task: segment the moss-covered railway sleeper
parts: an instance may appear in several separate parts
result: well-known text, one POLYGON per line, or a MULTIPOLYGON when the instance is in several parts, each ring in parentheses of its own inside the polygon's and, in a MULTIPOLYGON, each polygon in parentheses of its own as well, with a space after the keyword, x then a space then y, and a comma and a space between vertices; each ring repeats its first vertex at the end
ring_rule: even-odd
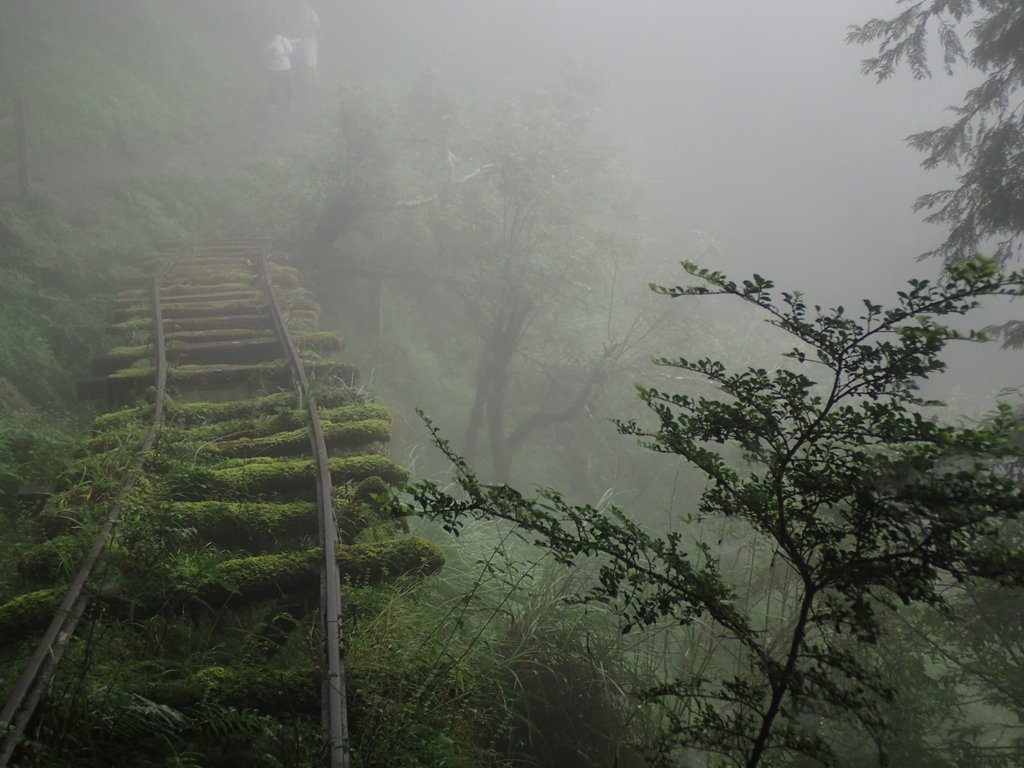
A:
MULTIPOLYGON (((390 434, 390 415, 354 388, 359 372, 336 359, 342 348, 340 336, 316 330, 318 309, 294 268, 269 260, 271 243, 257 237, 164 247, 162 264, 148 287, 126 290, 115 299, 113 347, 93 368, 100 377, 79 387, 80 396, 102 397, 119 408, 97 419, 89 450, 67 474, 90 478, 94 466, 124 454, 117 486, 72 484, 41 513, 45 540, 23 554, 18 566, 21 591, 0 604, 0 653, 24 663, 20 680, 0 682, 6 702, 0 714, 0 767, 10 765, 19 746, 40 738, 47 711, 59 709, 60 690, 75 685, 79 696, 91 696, 88 675, 102 668, 161 670, 156 678, 122 673, 104 678, 102 695, 177 712, 242 707, 254 717, 276 717, 313 736, 315 760, 333 768, 349 766, 346 674, 342 649, 342 582, 373 584, 386 580, 423 578, 442 566, 440 551, 428 542, 399 534, 401 522, 384 519, 375 502, 385 484, 405 479, 405 471, 381 455, 390 434), (265 680, 287 680, 291 694, 259 698, 259 687, 242 688, 262 675, 265 680), (320 718, 307 705, 320 694, 320 718), (198 685, 216 671, 216 684, 198 685), (35 646, 32 635, 49 622, 35 646)), ((161 748, 142 739, 137 749, 161 748)))

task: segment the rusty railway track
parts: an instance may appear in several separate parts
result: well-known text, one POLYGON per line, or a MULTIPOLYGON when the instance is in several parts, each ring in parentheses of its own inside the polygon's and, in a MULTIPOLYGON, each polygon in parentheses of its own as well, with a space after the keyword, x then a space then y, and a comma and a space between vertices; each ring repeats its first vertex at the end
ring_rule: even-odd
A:
MULTIPOLYGON (((325 766, 345 768, 349 765, 346 672, 342 650, 342 595, 338 553, 354 551, 358 545, 341 543, 333 500, 339 491, 332 483, 332 467, 348 483, 374 484, 402 479, 402 471, 381 456, 332 458, 331 447, 379 444, 388 439, 371 406, 338 405, 351 402, 357 371, 328 357, 335 347, 332 335, 315 333, 315 314, 288 268, 268 263, 269 242, 258 238, 221 240, 173 247, 146 289, 123 293, 114 315, 117 327, 135 342, 118 347, 95 365, 102 377, 80 388, 81 395, 105 396, 112 405, 126 405, 149 392, 152 405, 130 408, 110 416, 108 424, 121 423, 123 415, 149 410, 149 427, 121 490, 52 613, 49 623, 0 714, 0 767, 8 765, 95 595, 92 586, 104 563, 125 503, 158 454, 165 431, 168 392, 181 399, 173 418, 186 424, 181 414, 216 413, 224 417, 223 423, 212 417, 202 427, 219 440, 213 447, 228 457, 225 470, 216 464, 204 475, 221 479, 243 475, 248 468, 264 469, 272 465, 260 459, 261 451, 279 459, 303 452, 293 438, 308 431, 311 468, 300 459, 287 459, 289 471, 304 482, 279 481, 301 497, 315 486, 320 592, 319 611, 323 658, 319 662, 325 766), (233 416, 251 409, 245 397, 218 405, 208 400, 187 404, 187 398, 270 389, 287 391, 290 385, 293 396, 267 395, 263 400, 286 403, 291 396, 304 405, 307 422, 297 430, 269 433, 244 426, 225 436, 220 434, 233 416), (313 379, 334 381, 326 390, 332 416, 325 423, 313 379)), ((433 552, 414 552, 409 569, 430 572, 441 564, 433 552)), ((200 501, 168 502, 180 508, 205 504, 205 494, 183 483, 179 495, 200 501)), ((217 585, 189 585, 204 605, 212 604, 217 585)), ((303 555, 286 582, 302 584, 308 563, 303 555)), ((295 411, 268 410, 270 419, 288 423, 295 411)), ((253 493, 241 480, 236 494, 253 493)), ((6 607, 0 604, 0 627, 6 607)))

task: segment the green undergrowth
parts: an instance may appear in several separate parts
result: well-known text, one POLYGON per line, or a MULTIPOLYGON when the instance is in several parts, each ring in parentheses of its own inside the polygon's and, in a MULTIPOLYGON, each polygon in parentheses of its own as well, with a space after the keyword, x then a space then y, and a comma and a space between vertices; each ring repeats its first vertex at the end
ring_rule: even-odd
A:
MULTIPOLYGON (((156 255, 154 241, 180 237, 198 227, 241 212, 232 210, 258 205, 257 198, 286 182, 288 171, 279 168, 268 174, 255 168, 235 178, 215 183, 207 199, 190 184, 187 176, 154 184, 153 199, 166 203, 160 216, 132 205, 110 204, 99 221, 71 223, 71 212, 66 204, 39 192, 29 201, 0 201, 0 514, 16 510, 13 494, 20 485, 49 480, 93 414, 94 405, 75 402, 75 382, 90 378, 90 362, 106 353, 111 337, 104 333, 112 287, 127 279, 148 275, 156 255), (191 200, 195 206, 174 210, 177 196, 191 200), (248 189, 243 200, 237 198, 240 189, 248 189)), ((125 378, 136 380, 143 389, 153 382, 144 349, 118 350, 121 359, 134 364, 125 378)), ((139 318, 122 323, 117 344, 139 346, 149 343, 150 319, 139 318)), ((315 335, 307 346, 308 354, 321 356, 339 343, 315 335)), ((275 278, 287 283, 296 280, 293 268, 276 265, 275 278)), ((262 379, 282 378, 279 371, 255 371, 250 379, 259 385, 262 379)), ((339 371, 322 365, 321 377, 329 377, 339 371)), ((203 378, 195 370, 181 374, 195 380, 203 378)))
POLYGON ((169 6, 156 0, 139 0, 126 6, 113 0, 99 0, 85 4, 69 0, 55 0, 45 3, 6 3, 0 6, 0 98, 5 104, 14 94, 26 94, 31 100, 34 148, 39 152, 106 151, 132 152, 143 142, 196 136, 217 128, 226 110, 259 88, 258 69, 252 65, 265 24, 276 10, 270 0, 229 0, 214 7, 186 0, 169 6))
POLYGON ((75 232, 61 220, 63 209, 59 202, 42 196, 26 206, 0 206, 0 430, 0 514, 16 509, 13 493, 20 484, 53 481, 56 466, 63 461, 76 434, 90 414, 88 409, 73 408, 74 381, 86 377, 89 358, 101 350, 103 342, 104 303, 100 294, 104 279, 113 275, 111 267, 97 264, 111 245, 100 238, 75 238, 75 232))
POLYGON ((72 727, 52 734, 47 742, 29 742, 41 765, 55 764, 59 747, 74 755, 75 765, 236 766, 242 758, 247 766, 318 766, 325 746, 318 720, 318 670, 315 664, 294 662, 315 657, 316 638, 288 601, 270 600, 260 605, 232 610, 228 620, 210 615, 151 616, 132 625, 107 622, 93 624, 93 646, 74 644, 68 649, 66 665, 81 671, 74 687, 55 691, 47 702, 54 717, 72 727), (99 657, 91 652, 95 646, 117 648, 118 654, 99 657), (260 659, 259 663, 239 663, 231 654, 260 659), (252 626, 264 627, 258 635, 249 631, 252 626))
MULTIPOLYGON (((111 765, 136 764, 116 755, 130 744, 154 765, 170 765, 173 756, 194 748, 207 765, 216 765, 225 755, 202 729, 202 719, 214 715, 247 764, 262 764, 249 748, 291 755, 292 765, 316 765, 324 745, 319 723, 318 587, 322 560, 314 503, 315 466, 309 458, 305 407, 292 391, 227 402, 169 401, 158 444, 127 498, 101 577, 90 583, 90 610, 59 671, 53 694, 44 703, 43 731, 30 735, 25 754, 36 753, 43 765, 53 764, 52 744, 70 739, 77 764, 103 745, 111 765), (162 737, 125 740, 113 718, 134 718, 162 737), (79 687, 79 700, 109 710, 103 718, 61 695, 68 685, 79 687), (65 718, 60 735, 45 730, 56 717, 65 718), (280 450, 282 457, 230 456, 280 450)), ((335 446, 330 462, 334 483, 332 499, 343 538, 336 555, 343 581, 352 589, 372 591, 384 588, 410 590, 440 570, 445 558, 438 544, 406 533, 404 521, 384 517, 380 501, 390 484, 404 480, 408 472, 374 450, 389 437, 390 416, 382 406, 366 402, 365 392, 345 387, 317 387, 326 439, 335 446)), ((0 665, 24 659, 34 639, 50 619, 94 535, 105 505, 116 497, 152 415, 152 406, 141 404, 95 418, 90 452, 82 452, 67 469, 65 487, 34 524, 41 542, 17 553, 17 583, 0 601, 0 665)))
POLYGON ((69 417, 59 417, 27 407, 23 408, 15 407, 9 410, 0 409, 0 518, 16 519, 24 511, 16 499, 17 489, 27 484, 50 485, 62 470, 68 459, 75 430, 75 422, 69 417))
MULTIPOLYGON (((129 286, 128 301, 146 297, 150 271, 161 258, 153 243, 250 221, 270 228, 291 224, 295 170, 255 159, 225 176, 143 168, 143 172, 91 191, 87 200, 58 200, 40 186, 30 200, 0 203, 0 488, 4 493, 37 476, 52 480, 56 493, 41 515, 4 502, 0 543, 0 697, 8 692, 127 477, 136 476, 102 572, 89 583, 90 604, 17 757, 32 766, 313 766, 322 763, 324 744, 319 714, 318 538, 308 491, 313 466, 302 459, 229 458, 277 444, 288 454, 305 436, 299 415, 305 405, 290 391, 226 403, 190 403, 184 394, 169 404, 159 452, 141 474, 131 468, 153 409, 144 402, 94 420, 91 451, 78 447, 93 413, 73 402, 73 384, 87 377, 90 360, 105 353, 128 363, 142 396, 151 384, 148 317, 125 319, 110 336, 103 333, 118 287, 129 286), (221 453, 200 448, 213 437, 221 453)), ((33 152, 44 159, 66 152, 71 163, 91 157, 141 160, 152 147, 191 141, 221 126, 220 105, 251 96, 249 45, 272 2, 180 3, 57 0, 53 3, 0 3, 0 101, 24 87, 33 101, 33 152)), ((322 359, 340 350, 340 339, 318 333, 319 310, 292 266, 277 263, 269 269, 298 345, 310 358, 329 436, 345 453, 332 459, 343 544, 338 554, 349 589, 371 593, 388 583, 411 594, 444 560, 436 543, 404 534, 402 521, 382 518, 375 498, 407 472, 366 447, 388 439, 389 415, 356 390, 324 384, 351 379, 352 369, 322 359)), ((253 288, 252 275, 224 265, 203 277, 236 290, 253 288)), ((168 318, 173 350, 194 343, 187 321, 168 318)), ((167 296, 190 291, 187 269, 167 283, 167 296)), ((255 381, 257 391, 277 388, 268 381, 255 381)), ((186 367, 177 375, 212 376, 186 367)), ((357 758, 359 767, 387 763, 357 758)), ((183 315, 198 308, 180 301, 183 315)))
MULTIPOLYGON (((74 383, 89 377, 89 361, 103 352, 111 291, 134 280, 142 289, 157 258, 154 241, 180 238, 231 223, 258 221, 265 226, 287 226, 292 212, 279 198, 297 182, 290 163, 253 161, 225 174, 175 170, 159 161, 181 141, 197 141, 224 130, 223 116, 260 93, 260 71, 252 65, 265 24, 275 14, 274 2, 230 0, 215 7, 190 1, 168 5, 150 0, 125 5, 112 0, 84 3, 56 0, 52 3, 0 3, 0 116, 8 114, 14 95, 28 95, 31 113, 30 142, 36 168, 42 169, 29 199, 0 198, 0 514, 16 509, 11 490, 46 474, 33 465, 58 462, 93 414, 75 402, 74 383), (64 188, 46 189, 58 161, 71 193, 63 200, 64 188), (89 194, 75 195, 76 186, 89 194)), ((291 267, 276 265, 271 269, 279 281, 293 283, 298 279, 291 267)), ((0 165, 8 161, 9 130, 0 130, 0 165)), ((148 320, 138 324, 148 334, 148 320)))
MULTIPOLYGON (((25 632, 45 627, 62 601, 66 587, 58 586, 40 589, 20 594, 0 605, 0 627, 7 642, 25 632)), ((5 687, 4 694, 8 692, 5 687)))
MULTIPOLYGON (((320 563, 309 458, 227 457, 224 447, 305 440, 303 403, 290 391, 219 403, 170 401, 157 452, 128 498, 103 577, 91 585, 92 605, 45 702, 41 729, 32 732, 24 753, 41 765, 57 765, 57 744, 81 764, 170 766, 189 753, 202 765, 318 766, 324 747, 319 720, 319 628, 317 599, 320 563)), ((344 541, 337 554, 346 589, 345 639, 354 766, 483 766, 641 764, 624 748, 639 727, 629 723, 621 692, 631 681, 627 648, 611 645, 607 617, 591 615, 573 601, 582 584, 516 545, 509 530, 478 525, 456 542, 427 527, 384 517, 388 486, 407 477, 406 469, 366 449, 389 431, 390 415, 355 388, 320 388, 325 429, 374 427, 330 462, 335 482, 333 501, 344 541)), ((82 454, 69 469, 68 486, 36 526, 44 541, 18 555, 20 588, 0 600, 0 664, 21 664, 58 603, 96 525, 92 502, 111 499, 151 417, 151 405, 142 404, 96 418, 93 440, 111 450, 82 454)))
POLYGON ((470 527, 457 542, 419 524, 413 528, 422 535, 438 535, 447 562, 441 578, 414 592, 399 585, 384 590, 348 588, 348 652, 353 678, 354 755, 364 765, 530 765, 581 768, 598 765, 642 766, 627 744, 639 735, 643 724, 630 722, 631 711, 621 692, 638 678, 628 662, 632 643, 616 631, 613 618, 582 606, 575 598, 585 581, 583 576, 555 566, 520 543, 510 529, 492 525, 470 527))

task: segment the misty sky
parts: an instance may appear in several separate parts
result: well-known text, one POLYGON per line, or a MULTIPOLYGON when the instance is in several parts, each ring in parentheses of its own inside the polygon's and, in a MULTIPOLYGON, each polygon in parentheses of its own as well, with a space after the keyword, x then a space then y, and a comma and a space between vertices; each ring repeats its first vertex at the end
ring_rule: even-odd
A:
POLYGON ((860 74, 860 62, 870 51, 844 43, 847 26, 893 9, 892 0, 739 0, 732 2, 691 2, 687 0, 433 0, 429 3, 383 0, 368 8, 349 5, 324 7, 343 24, 346 50, 335 52, 361 81, 410 69, 434 68, 459 87, 482 93, 511 78, 551 73, 570 57, 597 63, 610 82, 607 106, 614 139, 636 159, 639 172, 659 184, 654 196, 680 235, 699 230, 718 240, 726 264, 751 265, 784 279, 802 277, 807 269, 834 270, 870 290, 870 271, 893 261, 904 263, 895 274, 915 274, 912 256, 933 244, 941 231, 920 224, 910 209, 914 196, 943 182, 941 174, 923 174, 917 156, 902 141, 907 134, 939 124, 944 106, 956 101, 963 84, 942 76, 931 82, 915 82, 907 75, 881 85, 860 74))
POLYGON ((971 81, 967 72, 916 82, 905 72, 882 84, 860 73, 860 62, 873 51, 844 43, 848 26, 895 12, 895 0, 745 0, 696 2, 691 0, 380 0, 362 7, 324 0, 323 14, 342 26, 343 50, 331 52, 351 79, 364 83, 429 67, 440 72, 444 81, 481 96, 509 81, 554 73, 568 58, 594 62, 608 79, 607 111, 610 136, 652 186, 648 202, 658 221, 658 255, 667 261, 685 257, 696 232, 718 243, 719 267, 737 276, 757 270, 787 288, 803 288, 823 304, 850 303, 867 296, 885 301, 906 277, 936 275, 937 262, 916 263, 915 256, 942 240, 942 228, 926 224, 911 210, 915 196, 944 186, 952 177, 948 171, 925 172, 904 139, 910 133, 939 126, 971 81))

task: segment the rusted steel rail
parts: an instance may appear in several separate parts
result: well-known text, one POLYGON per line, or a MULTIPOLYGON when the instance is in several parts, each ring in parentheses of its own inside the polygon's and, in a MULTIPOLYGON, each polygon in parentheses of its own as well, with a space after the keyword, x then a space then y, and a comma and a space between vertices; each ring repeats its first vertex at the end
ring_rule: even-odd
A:
POLYGON ((341 630, 342 602, 340 577, 336 554, 339 537, 332 501, 332 481, 328 461, 329 455, 322 428, 316 396, 312 391, 298 352, 285 322, 267 270, 267 255, 265 251, 260 256, 261 277, 272 310, 271 314, 277 334, 285 348, 297 386, 307 406, 311 430, 311 448, 317 464, 317 491, 319 536, 324 558, 321 568, 321 610, 323 621, 325 664, 326 673, 323 686, 324 721, 329 735, 329 768, 349 768, 346 671, 342 654, 341 630))
POLYGON ((123 485, 118 499, 112 507, 53 618, 0 714, 1 741, 0 746, 0 766, 7 766, 73 634, 89 603, 90 596, 85 590, 86 584, 103 562, 104 554, 122 510, 121 500, 133 489, 149 453, 155 446, 164 411, 167 377, 166 353, 160 298, 161 283, 165 274, 182 255, 180 251, 166 260, 154 276, 151 285, 152 318, 156 373, 156 393, 151 424, 133 465, 131 473, 123 485))

